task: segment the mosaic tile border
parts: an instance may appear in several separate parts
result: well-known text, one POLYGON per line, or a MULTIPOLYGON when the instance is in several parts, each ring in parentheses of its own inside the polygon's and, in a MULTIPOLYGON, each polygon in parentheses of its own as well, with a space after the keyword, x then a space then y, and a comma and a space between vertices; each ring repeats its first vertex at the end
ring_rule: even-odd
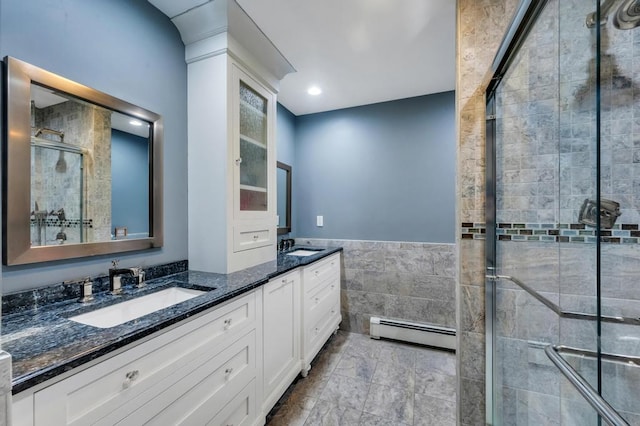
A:
MULTIPOLYGON (((544 223, 497 223, 497 231, 498 241, 523 241, 546 242, 577 243, 596 243, 595 228, 579 223, 562 224, 544 223)), ((612 229, 601 231, 601 241, 605 243, 622 244, 640 244, 640 224, 615 224, 612 229)), ((483 241, 486 237, 486 224, 480 223, 462 222, 461 227, 461 239, 466 240, 471 239, 483 241)))

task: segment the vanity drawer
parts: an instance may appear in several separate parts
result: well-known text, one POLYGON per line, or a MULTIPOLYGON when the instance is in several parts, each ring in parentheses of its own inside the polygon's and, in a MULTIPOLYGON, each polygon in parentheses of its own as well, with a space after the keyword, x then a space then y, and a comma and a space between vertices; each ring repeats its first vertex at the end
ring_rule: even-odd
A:
POLYGON ((307 348, 315 355, 319 350, 333 331, 339 322, 337 319, 340 315, 339 308, 335 303, 326 305, 313 322, 309 321, 309 326, 305 332, 306 344, 307 348))
POLYGON ((332 281, 339 282, 340 278, 340 254, 335 254, 327 258, 305 268, 303 277, 305 290, 305 293, 313 292, 315 289, 328 281, 332 281))
POLYGON ((234 243, 234 252, 242 251, 270 245, 274 243, 274 234, 275 230, 268 226, 264 226, 264 224, 251 224, 247 225, 234 226, 233 245, 234 243))
MULTIPOLYGON (((167 389, 171 388, 206 360, 218 354, 247 332, 256 328, 256 302, 255 293, 250 293, 191 321, 72 376, 35 393, 35 425, 64 424, 84 424, 98 422, 106 416, 111 417, 115 413, 122 418, 155 398, 167 389)), ((171 392, 176 399, 181 395, 171 392)))
MULTIPOLYGON (((223 413, 221 408, 233 402, 234 397, 250 384, 254 382, 256 371, 256 333, 254 329, 216 357, 206 359, 175 385, 165 388, 164 392, 142 407, 132 401, 138 410, 120 424, 133 426, 142 424, 157 425, 198 425, 205 424, 215 417, 223 413)), ((110 419, 97 424, 110 425, 114 421, 110 419)))
MULTIPOLYGON (((215 426, 219 425, 226 426, 232 425, 235 426, 247 426, 252 424, 256 417, 256 401, 255 380, 246 387, 225 407, 221 411, 214 419, 205 424, 215 426)), ((204 424, 202 423, 194 422, 189 424, 204 424)))
POLYGON ((328 282, 327 284, 316 289, 315 293, 308 295, 305 305, 305 313, 308 318, 308 323, 315 324, 321 317, 326 316, 326 313, 339 302, 339 288, 337 283, 328 282))

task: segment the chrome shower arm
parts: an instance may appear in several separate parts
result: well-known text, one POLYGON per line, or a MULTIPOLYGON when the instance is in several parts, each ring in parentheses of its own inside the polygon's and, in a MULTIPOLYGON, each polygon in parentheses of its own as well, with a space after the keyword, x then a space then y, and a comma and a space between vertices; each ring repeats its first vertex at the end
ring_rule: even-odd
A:
POLYGON ((38 137, 42 134, 47 134, 54 135, 59 137, 61 142, 64 142, 64 132, 51 129, 47 128, 38 128, 35 133, 34 137, 38 137))

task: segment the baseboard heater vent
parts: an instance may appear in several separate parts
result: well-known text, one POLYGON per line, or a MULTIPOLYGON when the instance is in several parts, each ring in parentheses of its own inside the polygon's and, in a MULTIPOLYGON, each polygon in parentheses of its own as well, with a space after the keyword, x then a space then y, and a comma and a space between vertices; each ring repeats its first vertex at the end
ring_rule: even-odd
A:
POLYGON ((453 329, 425 324, 421 324, 407 321, 379 318, 381 317, 371 317, 370 322, 370 336, 375 339, 386 338, 453 350, 456 351, 456 331, 453 329))

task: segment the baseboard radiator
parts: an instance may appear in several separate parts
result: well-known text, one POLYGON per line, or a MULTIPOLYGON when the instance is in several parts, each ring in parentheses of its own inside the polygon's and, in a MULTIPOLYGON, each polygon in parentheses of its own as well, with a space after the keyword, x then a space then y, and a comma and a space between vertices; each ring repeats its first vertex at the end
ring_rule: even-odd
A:
POLYGON ((443 327, 400 320, 388 319, 377 317, 371 317, 370 322, 370 336, 375 339, 386 338, 414 343, 452 350, 456 351, 456 330, 443 327))

